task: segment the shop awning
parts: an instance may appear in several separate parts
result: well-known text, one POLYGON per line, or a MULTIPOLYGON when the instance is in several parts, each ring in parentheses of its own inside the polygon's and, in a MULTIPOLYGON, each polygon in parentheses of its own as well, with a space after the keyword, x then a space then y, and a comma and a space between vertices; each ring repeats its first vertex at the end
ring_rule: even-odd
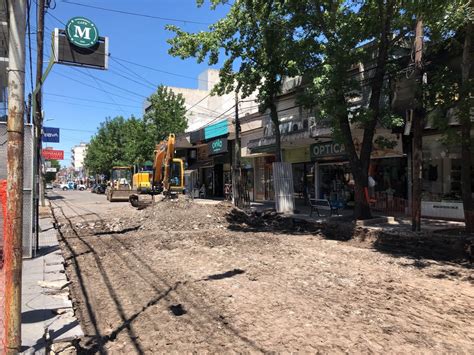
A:
POLYGON ((196 162, 189 166, 188 166, 186 170, 196 170, 200 168, 209 168, 214 166, 214 162, 213 159, 209 159, 211 160, 205 160, 196 162))

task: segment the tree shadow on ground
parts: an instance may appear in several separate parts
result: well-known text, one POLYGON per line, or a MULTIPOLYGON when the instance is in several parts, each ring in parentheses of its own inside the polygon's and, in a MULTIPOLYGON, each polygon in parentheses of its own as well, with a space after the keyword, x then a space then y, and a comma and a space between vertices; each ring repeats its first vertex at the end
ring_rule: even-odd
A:
MULTIPOLYGON (((325 239, 345 242, 356 247, 369 248, 396 258, 406 257, 418 261, 415 267, 422 268, 425 261, 433 260, 448 266, 452 264, 470 269, 471 265, 467 261, 466 244, 470 237, 459 235, 445 235, 431 232, 417 233, 411 232, 410 227, 394 229, 390 228, 376 228, 357 226, 351 216, 333 217, 324 222, 316 221, 289 216, 284 216, 273 211, 253 212, 248 213, 234 208, 227 215, 228 229, 237 232, 250 232, 254 233, 265 232, 288 235, 309 234, 325 239)), ((452 276, 452 270, 447 270, 448 276, 452 276)))

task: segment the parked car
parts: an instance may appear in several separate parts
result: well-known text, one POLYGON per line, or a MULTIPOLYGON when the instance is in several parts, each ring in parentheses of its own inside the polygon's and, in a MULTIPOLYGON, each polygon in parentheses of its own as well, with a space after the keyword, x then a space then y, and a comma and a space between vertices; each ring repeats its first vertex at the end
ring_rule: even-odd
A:
POLYGON ((76 189, 81 190, 79 191, 83 191, 87 189, 86 185, 82 184, 77 184, 76 189))
POLYGON ((53 188, 53 184, 51 183, 46 183, 45 187, 47 191, 48 190, 52 190, 53 188))
POLYGON ((59 187, 61 190, 65 191, 71 189, 70 184, 66 183, 61 183, 59 187))
POLYGON ((98 184, 95 189, 95 193, 100 194, 105 194, 106 188, 107 190, 107 185, 105 184, 98 184))

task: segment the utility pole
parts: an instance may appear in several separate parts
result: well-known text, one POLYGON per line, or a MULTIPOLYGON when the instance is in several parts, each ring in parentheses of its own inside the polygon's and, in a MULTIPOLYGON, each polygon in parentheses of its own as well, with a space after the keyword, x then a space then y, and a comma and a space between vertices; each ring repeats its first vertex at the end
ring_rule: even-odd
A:
POLYGON ((9 53, 8 76, 8 115, 7 130, 8 134, 7 153, 7 219, 4 244, 6 280, 5 287, 5 310, 6 354, 16 354, 20 352, 21 342, 21 294, 22 270, 23 186, 24 119, 25 55, 26 0, 18 0, 16 1, 8 1, 9 25, 9 53))
POLYGON ((233 188, 232 188, 234 204, 236 207, 243 208, 243 203, 241 169, 241 152, 240 131, 239 108, 239 101, 238 90, 236 90, 235 97, 235 133, 234 150, 233 183, 233 188))
POLYGON ((38 16, 37 21, 37 56, 36 79, 36 87, 39 88, 34 98, 35 102, 35 112, 33 112, 35 123, 35 129, 37 156, 37 162, 36 166, 37 170, 38 182, 38 198, 37 205, 41 200, 41 206, 45 206, 44 193, 44 187, 42 167, 41 161, 42 161, 41 155, 42 143, 42 127, 43 123, 42 110, 42 88, 41 90, 43 71, 43 62, 44 40, 44 27, 45 5, 45 0, 38 0, 37 3, 38 8, 37 9, 38 16))
POLYGON ((32 93, 28 94, 28 100, 26 104, 26 110, 25 108, 26 114, 26 123, 31 124, 31 111, 32 97, 32 93))
POLYGON ((415 70, 414 74, 418 84, 416 88, 415 99, 415 104, 413 122, 413 146, 412 150, 413 154, 413 174, 412 227, 413 231, 421 231, 421 205, 422 183, 422 136, 424 119, 423 118, 422 102, 423 68, 422 58, 423 46, 423 21, 420 15, 417 19, 415 35, 415 51, 414 60, 415 70))

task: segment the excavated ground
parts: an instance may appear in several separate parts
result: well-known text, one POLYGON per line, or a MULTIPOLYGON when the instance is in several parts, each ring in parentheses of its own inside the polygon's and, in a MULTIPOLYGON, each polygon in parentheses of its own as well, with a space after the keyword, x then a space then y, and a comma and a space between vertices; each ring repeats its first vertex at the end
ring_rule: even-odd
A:
POLYGON ((75 307, 86 336, 80 343, 80 350, 87 352, 136 353, 231 352, 321 352, 456 353, 465 354, 472 353, 474 342, 474 304, 473 269, 467 264, 451 263, 380 252, 366 244, 363 249, 345 242, 326 239, 317 226, 303 221, 297 222, 271 213, 248 216, 223 203, 216 206, 206 206, 180 201, 159 202, 154 206, 138 212, 125 204, 89 203, 66 198, 52 201, 53 212, 58 221, 62 247, 67 263, 67 273, 71 280, 75 307))

